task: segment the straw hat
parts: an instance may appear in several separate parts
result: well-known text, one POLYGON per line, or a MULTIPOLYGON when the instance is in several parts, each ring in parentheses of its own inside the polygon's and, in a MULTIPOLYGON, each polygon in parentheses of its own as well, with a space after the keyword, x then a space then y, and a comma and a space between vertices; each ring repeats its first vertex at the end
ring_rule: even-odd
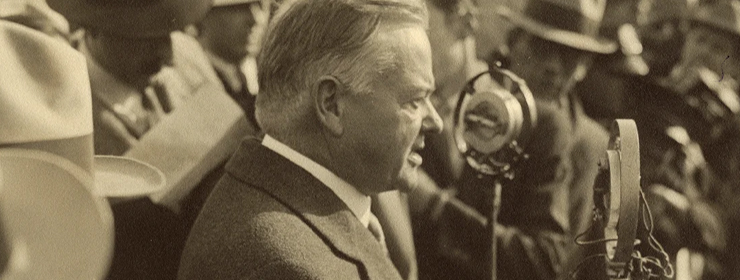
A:
POLYGON ((497 13, 515 25, 534 35, 546 40, 588 52, 606 54, 614 52, 619 48, 614 41, 598 36, 600 24, 603 18, 606 0, 529 0, 521 14, 502 6, 498 8, 497 13))
POLYGON ((85 27, 99 30, 107 33, 130 37, 152 37, 166 35, 173 31, 181 29, 187 25, 198 21, 207 13, 211 6, 213 0, 100 0, 96 1, 84 0, 47 0, 49 6, 67 18, 70 23, 75 23, 85 27))

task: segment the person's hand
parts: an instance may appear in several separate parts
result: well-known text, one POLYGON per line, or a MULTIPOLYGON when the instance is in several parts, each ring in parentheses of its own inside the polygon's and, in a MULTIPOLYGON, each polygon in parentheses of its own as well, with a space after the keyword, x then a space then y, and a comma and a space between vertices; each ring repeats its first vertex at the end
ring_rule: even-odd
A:
POLYGON ((151 78, 149 87, 147 87, 146 91, 151 91, 157 98, 160 102, 163 109, 164 113, 168 113, 182 105, 189 96, 192 91, 179 73, 171 67, 164 66, 156 75, 151 78))

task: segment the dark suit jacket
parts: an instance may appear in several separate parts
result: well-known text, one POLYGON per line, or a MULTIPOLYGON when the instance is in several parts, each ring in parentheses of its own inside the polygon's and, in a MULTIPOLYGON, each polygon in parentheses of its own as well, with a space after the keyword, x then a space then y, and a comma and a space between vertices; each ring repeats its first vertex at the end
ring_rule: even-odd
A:
POLYGON ((207 201, 193 227, 182 256, 178 278, 183 280, 198 279, 402 279, 376 240, 336 195, 308 172, 258 143, 254 138, 244 141, 226 167, 227 174, 220 181, 207 201))

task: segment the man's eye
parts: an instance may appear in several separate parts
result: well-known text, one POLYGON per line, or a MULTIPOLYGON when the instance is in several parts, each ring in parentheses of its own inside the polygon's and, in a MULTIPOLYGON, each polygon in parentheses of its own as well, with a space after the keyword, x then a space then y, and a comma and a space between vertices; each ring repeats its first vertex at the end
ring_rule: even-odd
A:
POLYGON ((425 102, 426 97, 419 97, 421 98, 416 98, 409 102, 411 106, 413 109, 417 109, 423 106, 425 102))

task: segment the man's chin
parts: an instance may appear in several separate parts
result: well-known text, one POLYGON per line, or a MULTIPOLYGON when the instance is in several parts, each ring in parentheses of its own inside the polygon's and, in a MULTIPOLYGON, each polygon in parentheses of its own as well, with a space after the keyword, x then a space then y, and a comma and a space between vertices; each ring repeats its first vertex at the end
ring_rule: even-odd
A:
POLYGON ((408 168, 393 185, 393 189, 398 190, 402 192, 408 193, 418 187, 419 181, 419 167, 406 167, 408 168))

